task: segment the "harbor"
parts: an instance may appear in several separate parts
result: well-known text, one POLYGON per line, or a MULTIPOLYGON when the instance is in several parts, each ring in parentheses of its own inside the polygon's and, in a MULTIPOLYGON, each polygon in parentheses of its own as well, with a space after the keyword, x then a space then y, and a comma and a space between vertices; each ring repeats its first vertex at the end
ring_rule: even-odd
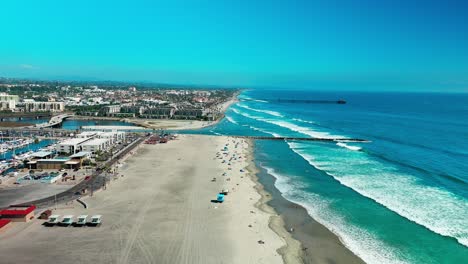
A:
POLYGON ((95 178, 114 164, 117 160, 140 142, 141 136, 134 134, 127 134, 123 132, 88 132, 84 131, 80 133, 67 133, 56 135, 52 139, 47 137, 35 135, 34 137, 29 133, 23 133, 22 138, 2 142, 4 144, 18 146, 18 148, 12 148, 2 153, 2 159, 0 163, 0 187, 2 191, 0 195, 0 208, 19 202, 31 202, 38 199, 43 199, 64 191, 75 193, 74 189, 82 191, 88 188, 88 184, 93 183, 91 189, 97 189, 103 187, 97 183, 95 178), (86 181, 85 187, 79 187, 80 183, 86 181))

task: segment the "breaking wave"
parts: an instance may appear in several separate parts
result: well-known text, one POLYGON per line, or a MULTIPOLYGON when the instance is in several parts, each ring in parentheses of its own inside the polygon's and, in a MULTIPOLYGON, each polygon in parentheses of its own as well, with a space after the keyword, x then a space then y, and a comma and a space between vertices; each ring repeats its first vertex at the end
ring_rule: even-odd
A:
POLYGON ((468 202, 452 193, 442 189, 431 186, 422 185, 416 177, 399 172, 394 168, 372 159, 364 152, 359 152, 353 157, 342 158, 344 154, 342 149, 323 148, 308 144, 293 142, 288 142, 291 149, 303 158, 311 165, 333 177, 341 183, 362 195, 371 199, 403 217, 425 227, 434 232, 441 235, 455 238, 461 244, 468 247, 468 202))
POLYGON ((280 113, 275 111, 267 110, 263 110, 252 108, 246 105, 242 104, 238 104, 238 106, 243 108, 246 109, 257 112, 264 113, 274 116, 279 117, 285 117, 280 113))
POLYGON ((335 213, 330 207, 330 202, 316 194, 311 193, 303 190, 304 188, 299 177, 292 175, 284 175, 277 172, 272 168, 260 165, 270 175, 276 179, 275 186, 281 193, 284 198, 299 205, 303 206, 311 217, 326 227, 340 238, 344 245, 367 263, 405 263, 400 256, 400 252, 396 252, 390 247, 366 230, 351 224, 335 213))
POLYGON ((348 145, 342 142, 339 142, 335 145, 346 148, 350 150, 356 151, 360 151, 362 149, 361 147, 348 145))

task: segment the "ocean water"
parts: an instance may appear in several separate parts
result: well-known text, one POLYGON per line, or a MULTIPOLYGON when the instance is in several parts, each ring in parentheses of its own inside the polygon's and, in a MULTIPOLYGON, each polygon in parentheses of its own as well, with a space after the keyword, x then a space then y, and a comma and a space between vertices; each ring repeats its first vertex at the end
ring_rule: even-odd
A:
POLYGON ((360 138, 370 140, 370 143, 290 141, 256 141, 255 156, 261 170, 276 178, 276 187, 285 198, 306 208, 310 215, 338 235, 346 246, 368 263, 468 263, 468 94, 353 93, 265 90, 248 90, 239 95, 240 102, 230 107, 224 120, 214 127, 202 129, 198 133, 233 135, 248 135, 335 138, 360 138), (348 104, 288 103, 277 102, 279 98, 284 99, 337 100, 343 98, 348 104))

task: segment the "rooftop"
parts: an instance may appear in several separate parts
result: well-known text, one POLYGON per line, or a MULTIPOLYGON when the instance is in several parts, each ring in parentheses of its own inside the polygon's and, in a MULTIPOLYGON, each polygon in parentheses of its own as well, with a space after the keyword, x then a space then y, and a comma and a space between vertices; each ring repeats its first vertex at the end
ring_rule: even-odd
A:
POLYGON ((15 215, 19 216, 28 214, 36 209, 36 206, 32 205, 26 208, 20 208, 10 207, 10 209, 5 209, 0 211, 0 215, 11 215, 9 216, 15 215))
POLYGON ((86 132, 81 132, 81 133, 76 136, 78 136, 83 138, 84 137, 91 137, 97 135, 95 134, 99 134, 98 132, 90 131, 84 131, 86 132))
POLYGON ((81 145, 83 146, 98 145, 108 142, 108 139, 102 138, 96 138, 94 139, 93 139, 89 141, 85 142, 82 144, 81 145))
POLYGON ((41 159, 37 161, 39 162, 65 162, 71 159, 67 158, 57 158, 55 159, 41 159))
POLYGON ((38 151, 40 152, 36 152, 32 154, 33 157, 42 158, 53 154, 52 152, 44 151, 38 151))
POLYGON ((4 227, 5 226, 12 221, 8 219, 0 219, 0 228, 4 227))
POLYGON ((90 139, 91 138, 70 138, 72 139, 68 139, 58 144, 63 145, 67 145, 74 146, 84 142, 90 139))
POLYGON ((91 154, 90 152, 85 151, 81 151, 77 153, 70 156, 68 157, 73 158, 79 158, 84 157, 91 154))

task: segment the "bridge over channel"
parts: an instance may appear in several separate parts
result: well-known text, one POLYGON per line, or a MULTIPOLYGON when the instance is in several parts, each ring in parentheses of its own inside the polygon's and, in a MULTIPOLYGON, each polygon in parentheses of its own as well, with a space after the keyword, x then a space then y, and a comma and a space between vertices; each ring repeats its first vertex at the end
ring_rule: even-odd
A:
POLYGON ((67 118, 74 116, 73 114, 60 114, 62 115, 57 115, 52 117, 47 123, 36 124, 35 127, 38 128, 47 128, 56 127, 58 126, 67 118))

